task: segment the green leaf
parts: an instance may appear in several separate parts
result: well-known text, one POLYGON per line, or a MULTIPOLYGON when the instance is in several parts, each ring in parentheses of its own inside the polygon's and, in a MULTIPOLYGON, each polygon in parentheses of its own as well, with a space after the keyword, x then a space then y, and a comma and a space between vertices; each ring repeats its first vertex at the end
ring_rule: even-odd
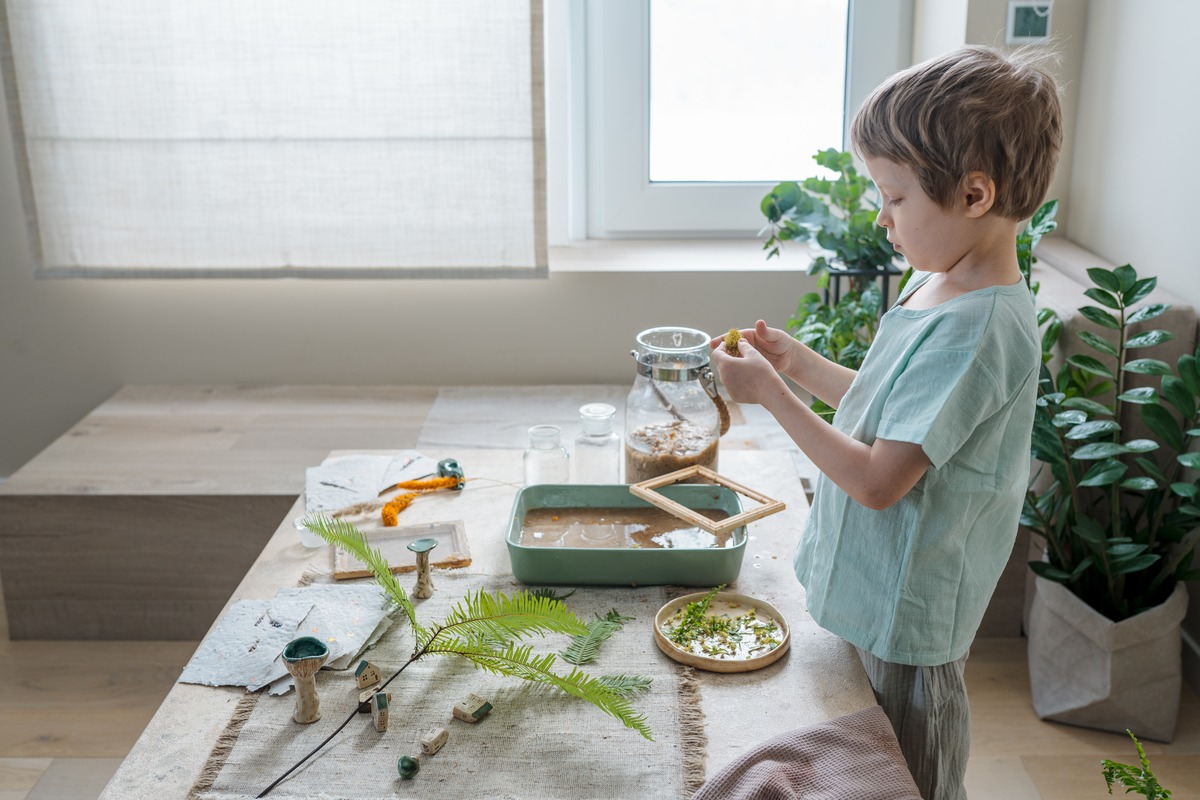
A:
POLYGON ((1080 331, 1078 334, 1079 338, 1096 350, 1114 358, 1119 356, 1117 349, 1105 339, 1089 331, 1080 331))
POLYGON ((1114 421, 1108 420, 1096 420, 1083 423, 1078 425, 1066 432, 1065 438, 1073 440, 1078 440, 1090 438, 1094 436, 1113 433, 1120 430, 1120 425, 1114 421))
POLYGON ((1200 366, 1195 356, 1188 354, 1184 354, 1178 361, 1178 376, 1188 391, 1195 395, 1200 396, 1200 366))
POLYGON ((625 622, 634 619, 630 617, 623 617, 613 608, 606 617, 599 617, 588 625, 586 633, 576 635, 572 640, 568 648, 560 653, 564 660, 575 665, 581 665, 589 663, 597 657, 600 644, 610 638, 614 633, 622 628, 625 622))
POLYGON ((1093 518, 1089 517, 1078 517, 1076 523, 1072 528, 1072 532, 1081 539, 1086 542, 1098 545, 1103 544, 1106 540, 1104 528, 1093 518))
POLYGON ((1131 349, 1154 346, 1174 339, 1174 335, 1167 331, 1159 329, 1155 329, 1129 338, 1126 342, 1126 348, 1131 349))
POLYGON ((1143 453, 1155 451, 1160 447, 1159 443, 1153 440, 1147 439, 1134 439, 1124 443, 1129 452, 1138 453, 1143 453))
POLYGON ((1079 397, 1072 397, 1062 402, 1063 407, 1071 409, 1077 409, 1085 411, 1092 415, 1112 417, 1114 413, 1112 409, 1102 404, 1087 398, 1079 397))
POLYGON ((1171 483, 1171 489, 1173 493, 1179 496, 1191 499, 1196 497, 1198 490, 1195 484, 1183 482, 1171 483))
POLYGON ((1142 553, 1147 549, 1147 545, 1134 543, 1111 544, 1106 550, 1110 558, 1119 559, 1132 557, 1142 553))
POLYGON ((1173 370, 1171 366, 1165 362, 1157 359, 1147 358, 1142 358, 1129 361, 1121 368, 1125 371, 1139 374, 1158 375, 1168 375, 1173 374, 1173 370))
POLYGON ((1135 460, 1135 463, 1148 475, 1152 476, 1160 483, 1167 483, 1167 478, 1163 474, 1154 460, 1142 457, 1135 460))
POLYGON ((1181 427, 1172 414, 1159 404, 1147 404, 1140 407, 1143 420, 1153 433, 1175 450, 1181 450, 1183 446, 1183 436, 1181 427))
POLYGON ((1104 459, 1129 453, 1129 448, 1119 444, 1108 442, 1099 442, 1085 445, 1076 450, 1072 455, 1074 459, 1083 461, 1104 459))
POLYGON ((1146 554, 1135 558, 1127 562, 1122 562, 1118 565, 1113 565, 1113 574, 1126 574, 1143 571, 1160 560, 1161 556, 1157 554, 1146 554))
POLYGON ((1152 387, 1138 387, 1122 394, 1117 398, 1122 401, 1137 404, 1155 403, 1158 402, 1158 391, 1152 387))
POLYGON ((620 675, 606 675, 598 676, 597 682, 611 692, 620 696, 629 696, 639 692, 648 691, 652 684, 652 679, 638 676, 620 675))
POLYGON ((1116 330, 1120 330, 1121 326, 1120 322, 1111 314, 1099 308, 1091 306, 1085 306, 1078 309, 1083 317, 1101 326, 1116 330))
POLYGON ((1037 575, 1046 579, 1061 583, 1066 583, 1071 577, 1069 574, 1045 561, 1030 561, 1029 565, 1032 571, 1037 575))
POLYGON ((1120 488, 1135 491, 1152 491, 1158 488, 1158 483, 1152 478, 1145 476, 1135 476, 1137 477, 1127 478, 1120 483, 1120 488))
POLYGON ((1157 282, 1157 278, 1152 277, 1136 281, 1128 290, 1122 293, 1124 302, 1127 307, 1132 306, 1147 296, 1155 287, 1157 282))
POLYGON ((1078 425, 1087 421, 1087 414, 1082 411, 1076 410, 1069 410, 1056 414, 1052 419, 1052 424, 1058 428, 1074 426, 1078 425))
POLYGON ((1120 300, 1108 292, 1102 289, 1090 288, 1084 292, 1085 296, 1109 308, 1118 309, 1122 307, 1120 300))
POLYGON ((1099 267, 1087 268, 1087 273, 1090 279, 1098 286, 1105 290, 1115 293, 1121 291, 1121 282, 1113 272, 1099 267))
POLYGON ((1124 463, 1115 460, 1099 461, 1091 467, 1079 482, 1079 486, 1105 486, 1116 482, 1127 472, 1128 468, 1124 463))
POLYGON ((1082 355, 1071 356, 1066 359, 1067 363, 1089 373, 1098 375, 1109 378, 1114 377, 1111 371, 1102 363, 1094 357, 1082 355))
POLYGON ((1139 308, 1126 318, 1127 324, 1131 324, 1143 322, 1156 318, 1169 310, 1170 306, 1165 304, 1158 303, 1147 305, 1139 308))
POLYGON ((1196 452, 1192 451, 1176 455, 1176 460, 1185 467, 1191 469, 1200 469, 1200 452, 1196 452))
POLYGON ((1137 279, 1136 271, 1129 264, 1114 268, 1113 273, 1117 278, 1120 284, 1120 290, 1127 293, 1134 285, 1137 279))
POLYGON ((390 597, 391 601, 403 610, 408 618, 415 636, 421 637, 426 631, 419 625, 411 602, 380 550, 371 547, 362 532, 353 525, 343 520, 317 514, 303 517, 300 521, 300 525, 316 534, 335 547, 353 555, 371 571, 376 581, 390 597))
POLYGON ((1182 380, 1173 376, 1163 376, 1162 381, 1162 395, 1186 418, 1190 418, 1196 415, 1196 404, 1195 397, 1187 388, 1182 380))

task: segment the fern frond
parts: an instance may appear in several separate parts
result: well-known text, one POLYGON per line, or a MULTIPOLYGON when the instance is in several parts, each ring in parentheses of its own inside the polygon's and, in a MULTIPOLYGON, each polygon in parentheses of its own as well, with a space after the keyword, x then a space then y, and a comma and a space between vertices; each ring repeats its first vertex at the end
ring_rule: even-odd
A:
POLYGON ((555 673, 552 669, 556 659, 554 654, 536 655, 529 645, 513 645, 503 650, 477 647, 466 641, 451 636, 433 644, 425 650, 425 654, 455 655, 465 658, 485 671, 552 686, 591 703, 648 739, 654 740, 644 714, 636 713, 622 692, 610 688, 601 680, 575 668, 566 676, 555 673))
POLYGON ((648 691, 652 684, 652 679, 639 676, 622 675, 601 675, 597 679, 601 684, 614 693, 624 696, 628 696, 643 691, 648 691))
POLYGON ((439 625, 433 627, 417 640, 417 652, 428 649, 442 638, 457 637, 464 640, 479 639, 496 642, 520 639, 533 635, 544 636, 548 633, 564 633, 572 636, 586 633, 587 627, 580 618, 568 610, 560 601, 535 596, 524 590, 510 596, 498 592, 493 594, 480 590, 466 596, 439 625))
POLYGON ((391 571, 387 560, 378 549, 370 547, 364 534, 351 523, 318 514, 305 516, 300 522, 303 527, 319 535, 330 544, 355 556, 370 569, 378 583, 396 605, 403 609, 409 620, 416 638, 420 640, 427 634, 417 621, 414 608, 405 591, 391 571))
POLYGON ((540 587, 530 590, 530 594, 536 597, 544 597, 555 600, 561 601, 575 594, 577 590, 573 589, 568 592, 560 593, 554 589, 549 587, 540 587))
POLYGON ((621 615, 614 607, 603 617, 596 615, 597 619, 590 623, 586 633, 574 637, 568 648, 560 653, 564 660, 575 665, 581 665, 589 663, 596 658, 601 643, 611 637, 613 633, 622 628, 625 622, 634 618, 621 615))

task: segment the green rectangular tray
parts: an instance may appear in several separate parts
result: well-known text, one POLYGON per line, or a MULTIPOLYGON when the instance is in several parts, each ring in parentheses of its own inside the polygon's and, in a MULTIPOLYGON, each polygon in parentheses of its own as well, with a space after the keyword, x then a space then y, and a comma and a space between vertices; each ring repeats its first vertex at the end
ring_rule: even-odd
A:
MULTIPOLYGON (((746 544, 746 529, 742 526, 732 530, 731 544, 723 548, 686 549, 537 547, 520 545, 522 521, 530 509, 545 508, 650 507, 649 503, 632 494, 626 484, 597 485, 544 484, 522 488, 516 496, 506 538, 513 574, 518 580, 530 585, 597 585, 630 586, 666 584, 709 587, 733 582, 739 574, 746 544)), ((658 489, 662 494, 689 508, 703 512, 721 510, 732 516, 742 512, 740 497, 728 487, 703 484, 673 484, 658 489)))

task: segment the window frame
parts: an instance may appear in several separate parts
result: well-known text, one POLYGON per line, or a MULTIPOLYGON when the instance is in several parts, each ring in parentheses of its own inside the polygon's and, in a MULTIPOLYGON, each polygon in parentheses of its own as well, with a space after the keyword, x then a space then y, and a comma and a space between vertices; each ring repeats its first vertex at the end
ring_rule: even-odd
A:
MULTIPOLYGON (((743 238, 755 236, 763 224, 757 205, 772 183, 652 183, 648 181, 649 0, 550 0, 547 6, 547 142, 550 245, 562 245, 589 239, 656 238, 743 238)), ((910 64, 913 0, 850 0, 844 131, 848 131, 851 115, 870 91, 887 76, 910 64)))

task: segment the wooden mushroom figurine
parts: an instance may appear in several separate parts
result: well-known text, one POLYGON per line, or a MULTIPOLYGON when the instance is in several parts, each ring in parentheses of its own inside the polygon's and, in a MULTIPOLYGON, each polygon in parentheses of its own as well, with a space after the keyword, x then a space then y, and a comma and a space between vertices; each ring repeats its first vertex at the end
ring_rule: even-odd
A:
POLYGON ((431 577, 430 562, 430 551, 437 546, 437 540, 430 537, 424 537, 411 541, 406 548, 416 553, 417 579, 413 593, 414 597, 424 599, 432 596, 434 589, 431 577))
POLYGON ((315 683, 315 675, 325 663, 329 654, 329 647, 317 637, 305 636, 293 640, 286 645, 282 655, 286 669, 294 677, 297 693, 293 718, 295 722, 305 724, 317 721, 321 717, 319 701, 315 683))

